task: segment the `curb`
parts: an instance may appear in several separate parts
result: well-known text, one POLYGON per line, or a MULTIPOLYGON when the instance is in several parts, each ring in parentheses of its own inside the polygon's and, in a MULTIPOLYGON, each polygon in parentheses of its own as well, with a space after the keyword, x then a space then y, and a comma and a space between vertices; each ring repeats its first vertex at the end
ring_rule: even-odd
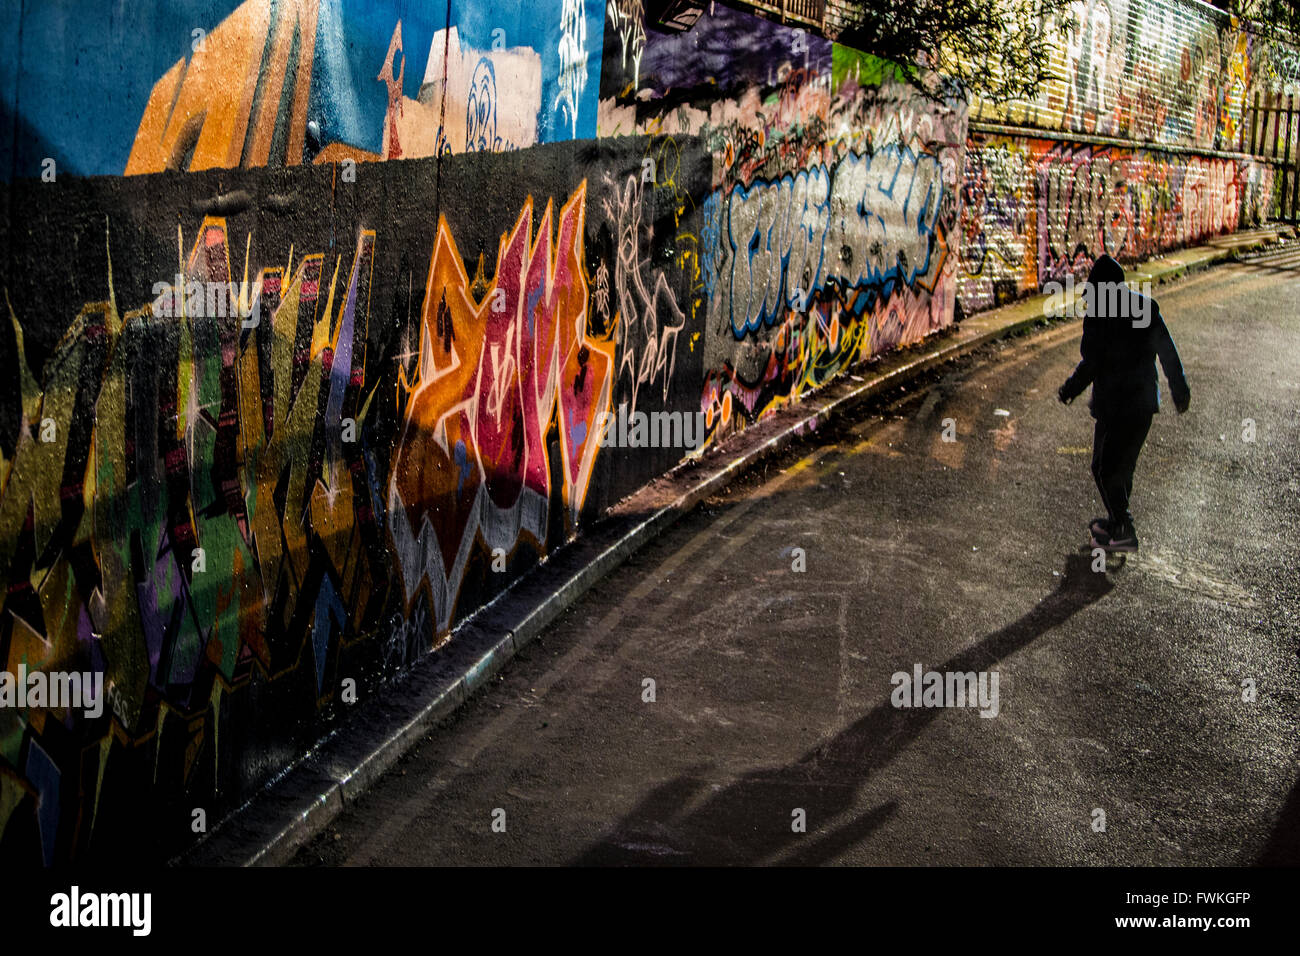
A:
MULTIPOLYGON (((457 627, 449 641, 380 688, 343 723, 220 823, 208 836, 170 861, 179 866, 282 865, 328 825, 432 728, 455 711, 594 584, 701 502, 765 459, 779 453, 826 422, 936 366, 950 362, 996 340, 1081 320, 1044 317, 1041 295, 967 318, 941 337, 858 364, 809 397, 736 434, 654 480, 617 505, 457 627), (872 372, 863 379, 855 371, 872 372)), ((1229 235, 1212 245, 1193 248, 1131 268, 1130 277, 1160 285, 1203 270, 1295 234, 1290 227, 1268 228, 1229 235)))

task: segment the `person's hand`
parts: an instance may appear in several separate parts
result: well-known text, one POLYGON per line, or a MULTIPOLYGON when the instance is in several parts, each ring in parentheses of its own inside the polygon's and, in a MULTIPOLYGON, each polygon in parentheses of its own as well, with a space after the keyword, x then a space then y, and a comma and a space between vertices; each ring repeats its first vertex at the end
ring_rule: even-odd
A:
POLYGON ((1058 390, 1058 398, 1061 403, 1068 406, 1074 400, 1074 396, 1072 396, 1067 393, 1065 385, 1062 385, 1058 390))
POLYGON ((1176 409, 1179 414, 1185 413, 1190 408, 1190 393, 1187 393, 1181 396, 1175 397, 1175 405, 1176 409))

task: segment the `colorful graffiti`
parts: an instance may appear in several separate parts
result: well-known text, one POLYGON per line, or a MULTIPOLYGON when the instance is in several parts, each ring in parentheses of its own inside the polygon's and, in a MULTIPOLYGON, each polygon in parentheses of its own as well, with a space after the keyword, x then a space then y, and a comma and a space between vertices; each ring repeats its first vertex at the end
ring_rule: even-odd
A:
MULTIPOLYGON (((365 353, 374 233, 361 231, 349 266, 317 254, 248 274, 232 284, 231 247, 224 219, 207 217, 199 227, 173 287, 162 282, 160 299, 121 314, 110 272, 107 301, 87 304, 46 362, 41 385, 28 365, 21 322, 9 311, 22 404, 0 504, 5 665, 56 671, 78 666, 104 674, 113 725, 129 736, 162 732, 165 711, 199 713, 256 669, 268 674, 290 665, 303 648, 283 645, 286 633, 305 633, 315 696, 322 695, 328 659, 341 631, 357 629, 370 608, 376 535, 361 449, 351 430, 364 427, 365 353), (184 293, 191 289, 238 291, 228 299, 184 293)), ((25 719, 6 716, 4 758, 20 768, 45 751, 23 733, 23 722, 39 736, 56 719, 79 731, 74 714, 28 712, 25 719)), ((58 815, 40 819, 41 852, 47 865, 61 856, 58 815)), ((6 778, 6 810, 13 811, 28 786, 6 778)), ((100 793, 83 779, 84 796, 96 809, 100 793)), ((34 796, 41 805, 58 798, 37 786, 34 796)), ((51 765, 45 776, 56 781, 62 772, 51 765)))
POLYGON ((700 404, 713 435, 749 423, 822 384, 853 362, 942 328, 951 321, 954 267, 948 254, 948 237, 957 220, 958 180, 967 132, 962 104, 929 101, 906 84, 901 68, 802 31, 718 7, 706 12, 686 34, 630 28, 632 4, 608 4, 599 129, 603 136, 631 132, 698 135, 712 156, 714 192, 704 203, 698 242, 707 307, 703 351, 706 378, 700 404))
POLYGON ((579 517, 599 445, 595 418, 610 407, 614 346, 585 333, 589 291, 582 271, 586 183, 563 206, 552 238, 552 206, 548 203, 533 240, 531 203, 524 206, 508 240, 502 240, 493 282, 477 295, 445 220, 440 221, 424 297, 415 380, 398 384, 406 414, 394 455, 387 513, 408 606, 420 588, 429 588, 439 628, 448 628, 460 582, 476 540, 491 549, 513 550, 522 533, 544 546, 552 491, 546 440, 551 421, 557 422, 561 460, 561 498, 574 525, 579 517))
POLYGON ((832 43, 824 38, 719 6, 707 12, 685 33, 666 32, 645 23, 640 2, 609 2, 602 69, 599 135, 657 134, 701 136, 714 158, 715 186, 747 180, 770 164, 793 168, 803 162, 826 160, 824 131, 829 103, 832 43))
POLYGON ((963 188, 960 300, 964 310, 978 310, 1039 289, 1043 283, 1070 273, 1081 278, 1102 251, 1129 261, 1148 257, 1262 220, 1273 192, 1269 167, 1251 161, 1063 143, 1033 138, 973 137, 967 151, 967 171, 963 188))
POLYGON ((353 226, 284 207, 283 195, 330 197, 331 170, 213 172, 203 186, 179 177, 78 180, 23 195, 20 205, 59 219, 77 210, 77 244, 99 242, 104 297, 86 303, 47 291, 63 264, 53 237, 39 236, 32 276, 7 276, 2 348, 14 376, 1 398, 0 499, 0 670, 103 674, 107 707, 94 719, 69 710, 0 708, 0 851, 49 863, 108 851, 152 814, 168 834, 159 852, 189 839, 187 807, 228 808, 314 739, 340 709, 343 677, 367 691, 439 643, 462 620, 575 533, 580 523, 654 476, 688 449, 656 449, 653 456, 600 454, 599 416, 629 402, 681 415, 698 407, 695 388, 672 390, 681 332, 702 301, 686 236, 696 230, 689 206, 708 189, 706 160, 696 144, 637 140, 598 151, 566 145, 533 180, 549 183, 541 201, 520 175, 515 153, 385 165, 358 188, 353 226), (189 189, 214 187, 218 177, 244 199, 186 225, 189 189), (452 197, 494 194, 481 204, 446 197, 436 223, 406 199, 438 184, 452 197), (656 156, 663 172, 643 196, 641 159, 656 156), (601 173, 600 201, 591 199, 579 162, 601 173), (76 318, 53 337, 47 321, 67 304, 76 318), (603 270, 605 300, 595 303, 593 274, 603 270))
POLYGON ((59 169, 72 174, 122 174, 410 158, 480 150, 498 151, 595 136, 600 60, 593 42, 602 36, 603 10, 598 0, 536 0, 525 7, 458 0, 413 4, 395 0, 143 0, 126 11, 91 0, 70 0, 6 14, 0 49, 6 63, 24 64, 0 89, 0 113, 37 124, 11 144, 7 121, 0 177, 40 175, 45 157, 57 158, 59 169), (110 117, 65 109, 57 98, 83 97, 111 75, 117 85, 110 117), (102 45, 87 38, 112 37, 102 45), (83 46, 70 50, 72 36, 83 46))
POLYGON ((724 221, 716 230, 722 238, 714 262, 719 274, 714 286, 719 310, 728 317, 736 339, 774 322, 787 310, 802 311, 805 299, 821 294, 829 284, 837 284, 854 315, 869 309, 877 295, 887 296, 894 285, 911 286, 930 273, 938 229, 942 182, 937 160, 927 153, 919 156, 906 147, 885 147, 870 156, 848 155, 831 171, 819 166, 772 183, 756 182, 748 190, 738 186, 727 195, 724 221))
POLYGON ((525 5, 343 0, 153 0, 123 6, 76 1, 7 13, 0 51, 16 72, 0 89, 6 209, 0 392, 0 667, 103 674, 107 707, 98 717, 55 707, 0 708, 0 857, 45 862, 119 856, 149 832, 160 855, 189 842, 192 807, 225 814, 322 737, 342 711, 343 678, 372 694, 607 508, 698 449, 600 447, 601 414, 704 422, 714 442, 835 379, 855 363, 951 326, 955 316, 1033 291, 1049 278, 1084 272, 1101 249, 1134 260, 1259 220, 1273 196, 1269 167, 1212 151, 1240 146, 1244 103, 1295 85, 1295 53, 1201 9, 1149 0, 1079 0, 1053 83, 1036 102, 995 107, 920 93, 903 67, 780 23, 712 4, 689 31, 660 30, 638 0, 543 0, 525 5), (65 110, 110 67, 119 78, 112 111, 65 110), (971 127, 971 120, 1022 126, 1021 136, 971 127), (1151 149, 1102 143, 1101 135, 1147 139, 1151 149), (42 156, 58 163, 57 182, 40 182, 42 156), (69 51, 70 36, 113 40, 69 51), (373 164, 349 179, 346 160, 373 164))
POLYGON ((1240 118, 1240 107, 1227 99, 1229 65, 1243 32, 1226 16, 1205 6, 1159 0, 1075 0, 1064 17, 1069 29, 1060 30, 1053 66, 1056 77, 1032 100, 999 104, 974 97, 971 106, 972 121, 1007 123, 1063 132, 1119 137, 1159 144, 1212 149, 1226 144, 1240 118))
POLYGON ((1263 99, 1300 91, 1300 57, 1292 44, 1259 34, 1227 14, 1204 4, 1164 0, 1075 0, 1065 17, 1070 29, 1058 33, 1057 51, 1051 64, 1055 77, 1032 100, 997 103, 974 96, 971 102, 971 122, 996 123, 1067 133, 1121 138, 1154 145, 1189 147, 1200 150, 1242 151, 1250 145, 1246 110, 1258 92, 1263 99))

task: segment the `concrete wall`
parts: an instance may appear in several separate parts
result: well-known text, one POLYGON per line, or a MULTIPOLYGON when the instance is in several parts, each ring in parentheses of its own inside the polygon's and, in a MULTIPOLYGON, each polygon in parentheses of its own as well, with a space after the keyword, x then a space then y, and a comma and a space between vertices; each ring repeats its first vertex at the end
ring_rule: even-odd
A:
POLYGON ((969 313, 1038 291, 1044 283, 1072 274, 1082 278, 1103 250, 1126 262, 1142 259, 1264 220, 1272 199, 1274 173, 1269 165, 1232 157, 1126 148, 1086 141, 1047 139, 1031 135, 995 135, 971 133, 963 185, 960 306, 969 313))
POLYGON ((529 4, 331 0, 67 0, 0 13, 0 171, 7 214, 0 222, 0 489, 0 674, 77 672, 105 682, 89 708, 0 700, 0 858, 26 863, 168 855, 192 840, 195 808, 212 824, 336 725, 349 696, 370 697, 599 513, 684 457, 830 380, 853 363, 947 327, 959 310, 1031 290, 1043 275, 1083 267, 1105 242, 1133 257, 1229 228, 1268 201, 1269 180, 1236 159, 969 130, 967 104, 925 100, 889 64, 814 35, 716 5, 685 35, 647 26, 638 0, 536 0, 529 4), (701 432, 634 448, 636 414, 700 423, 701 432), (601 445, 610 413, 634 423, 621 448, 601 445))
POLYGON ((966 128, 964 103, 935 104, 911 89, 887 63, 811 34, 717 6, 685 34, 607 28, 598 127, 601 137, 637 133, 673 137, 696 135, 712 159, 712 192, 701 202, 702 230, 689 240, 689 261, 704 294, 701 335, 692 338, 691 349, 700 351, 705 375, 701 401, 708 422, 731 430, 826 382, 849 364, 938 330, 952 322, 956 269, 954 244, 966 128))

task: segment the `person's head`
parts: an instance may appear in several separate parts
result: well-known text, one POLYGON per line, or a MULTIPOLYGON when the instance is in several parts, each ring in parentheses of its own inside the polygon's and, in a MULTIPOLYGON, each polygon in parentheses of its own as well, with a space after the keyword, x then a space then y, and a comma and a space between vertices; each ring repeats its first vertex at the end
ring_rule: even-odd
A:
POLYGON ((1127 307, 1128 292, 1125 282, 1125 273, 1119 262, 1106 253, 1095 260, 1088 275, 1085 293, 1088 298, 1090 315, 1101 318, 1115 316, 1121 307, 1121 302, 1127 307))
POLYGON ((1090 270, 1087 281, 1091 284, 1106 283, 1123 283, 1125 279, 1125 273, 1120 263, 1108 254, 1103 254, 1095 260, 1090 270))

